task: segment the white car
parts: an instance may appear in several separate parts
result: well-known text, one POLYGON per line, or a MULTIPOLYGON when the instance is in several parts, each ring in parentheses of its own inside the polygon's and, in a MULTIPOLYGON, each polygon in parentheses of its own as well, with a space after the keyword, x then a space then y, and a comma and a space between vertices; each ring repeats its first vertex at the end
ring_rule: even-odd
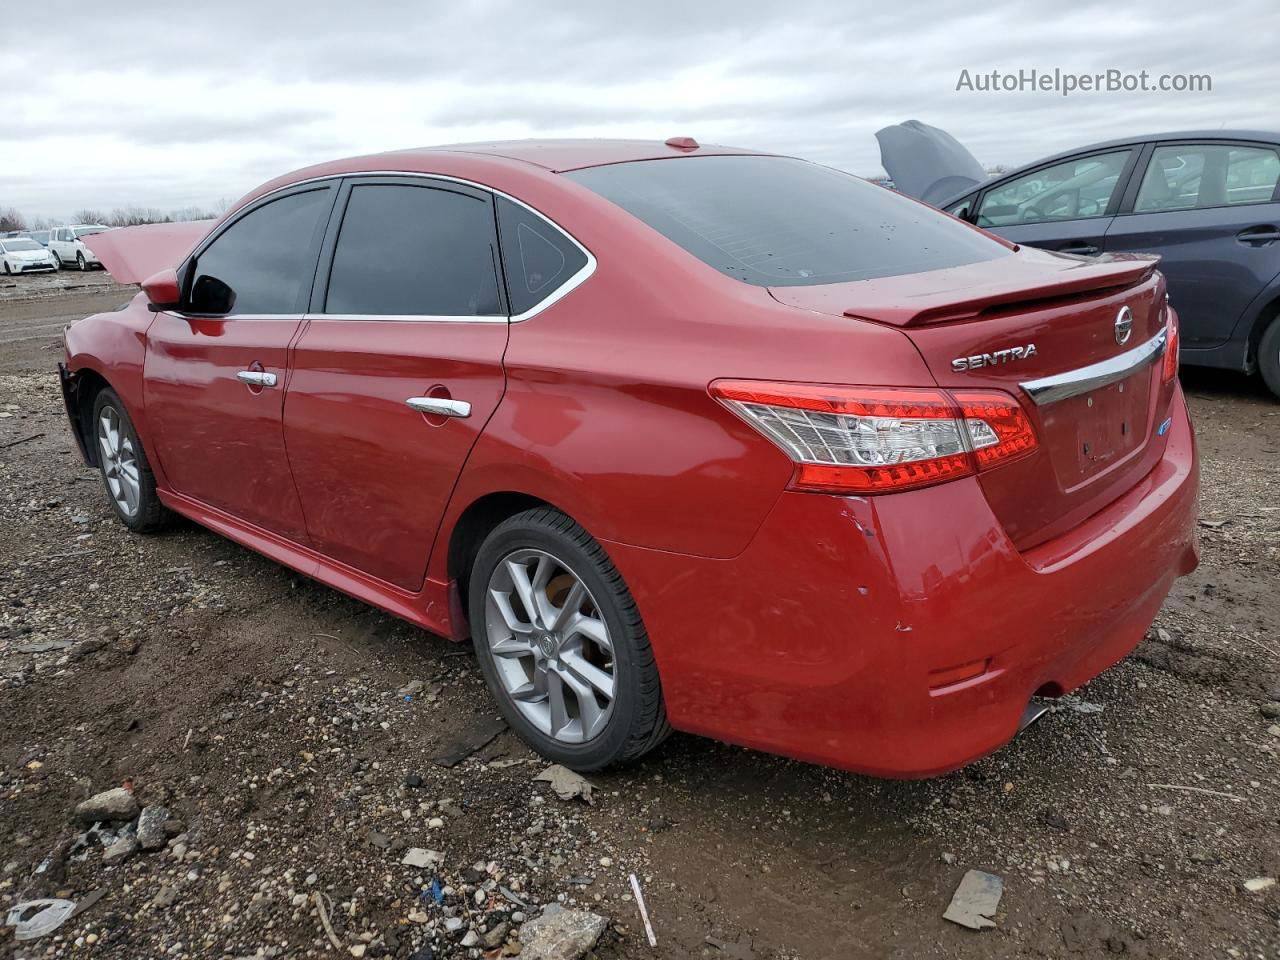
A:
POLYGON ((9 238, 0 240, 0 270, 6 275, 10 275, 34 271, 53 270, 57 268, 49 251, 38 242, 29 238, 9 238))
POLYGON ((103 232, 111 228, 101 225, 81 224, 51 229, 48 248, 58 269, 74 266, 83 271, 95 266, 102 267, 96 255, 82 242, 82 238, 94 234, 103 232))

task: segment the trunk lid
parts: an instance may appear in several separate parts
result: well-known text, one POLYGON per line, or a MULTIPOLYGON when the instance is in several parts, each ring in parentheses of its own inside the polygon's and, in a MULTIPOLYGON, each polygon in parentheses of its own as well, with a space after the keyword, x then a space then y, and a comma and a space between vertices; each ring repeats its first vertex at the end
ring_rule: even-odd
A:
POLYGON ((1122 496, 1156 466, 1166 443, 1160 427, 1167 415, 1174 384, 1162 384, 1160 351, 1135 362, 1165 328, 1164 279, 1155 269, 1156 258, 1130 255, 1083 259, 1025 249, 1013 256, 943 271, 842 284, 770 288, 781 303, 898 327, 917 348, 939 386, 950 389, 998 389, 1017 397, 1033 422, 1040 445, 1031 455, 978 474, 986 497, 1015 545, 1027 550, 1068 530, 1122 496), (1099 376, 1070 390, 1047 390, 1036 400, 1024 385, 1093 367, 1099 376), (1128 307, 1129 333, 1121 344, 1116 319, 1128 307))

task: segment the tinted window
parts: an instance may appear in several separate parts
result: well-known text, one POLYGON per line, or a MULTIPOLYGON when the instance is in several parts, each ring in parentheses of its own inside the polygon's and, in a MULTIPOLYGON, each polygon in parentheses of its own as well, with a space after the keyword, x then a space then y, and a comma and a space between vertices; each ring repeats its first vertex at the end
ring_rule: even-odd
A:
POLYGON ((197 258, 187 309, 196 313, 275 314, 299 313, 305 308, 300 301, 309 293, 313 272, 315 242, 330 203, 330 189, 323 188, 283 197, 252 210, 229 226, 197 258))
POLYGON ((587 256, 575 243, 547 221, 523 207, 503 198, 497 198, 507 288, 512 314, 522 314, 547 298, 587 264, 587 256))
POLYGON ((1153 151, 1135 203, 1135 212, 1152 212, 1253 203, 1270 202, 1280 176, 1280 159, 1274 150, 1256 147, 1200 144, 1159 147, 1153 151))
POLYGON ((350 314, 444 316, 485 316, 502 314, 498 292, 493 211, 487 200, 441 188, 388 184, 365 184, 353 186, 335 248, 325 308, 327 313, 350 314))
POLYGON ((1018 177, 988 191, 982 201, 976 222, 981 226, 1007 226, 1038 222, 1091 218, 1105 215, 1131 151, 1122 150, 1067 161, 1018 177))
POLYGON ((789 158, 748 156, 710 156, 623 163, 566 173, 651 226, 700 259, 731 277, 757 285, 810 285, 922 272, 992 259, 1010 253, 1003 245, 911 199, 829 168, 789 158))

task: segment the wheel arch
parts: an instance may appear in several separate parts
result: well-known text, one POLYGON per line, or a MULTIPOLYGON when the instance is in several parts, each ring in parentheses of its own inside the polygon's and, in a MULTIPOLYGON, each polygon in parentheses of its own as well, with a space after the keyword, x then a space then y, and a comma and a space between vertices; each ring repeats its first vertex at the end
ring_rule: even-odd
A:
POLYGON ((1251 370, 1255 367, 1258 351, 1263 337, 1272 324, 1280 321, 1280 288, 1274 288, 1265 292, 1269 298, 1256 313, 1248 335, 1247 362, 1251 370))
POLYGON ((559 506, 544 499, 525 492, 510 490, 489 492, 475 499, 463 509, 448 532, 448 541, 445 559, 447 578, 457 585, 458 595, 465 613, 471 567, 481 544, 491 531, 507 519, 526 510, 541 507, 549 507, 565 513, 559 506))
POLYGON ((112 388, 108 380, 99 372, 92 368, 86 367, 74 372, 70 377, 67 398, 68 414, 88 466, 97 467, 99 463, 97 444, 93 442, 93 408, 97 397, 103 390, 112 388))

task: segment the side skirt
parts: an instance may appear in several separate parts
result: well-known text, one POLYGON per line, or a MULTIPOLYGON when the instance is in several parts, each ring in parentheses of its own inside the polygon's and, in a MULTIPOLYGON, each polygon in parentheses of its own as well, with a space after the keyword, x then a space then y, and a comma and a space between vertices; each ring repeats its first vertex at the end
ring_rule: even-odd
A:
POLYGON ((450 584, 427 579, 420 593, 411 593, 328 558, 312 549, 288 540, 185 495, 159 489, 160 500, 165 506, 238 544, 339 591, 431 632, 446 637, 454 637, 450 615, 450 584))

